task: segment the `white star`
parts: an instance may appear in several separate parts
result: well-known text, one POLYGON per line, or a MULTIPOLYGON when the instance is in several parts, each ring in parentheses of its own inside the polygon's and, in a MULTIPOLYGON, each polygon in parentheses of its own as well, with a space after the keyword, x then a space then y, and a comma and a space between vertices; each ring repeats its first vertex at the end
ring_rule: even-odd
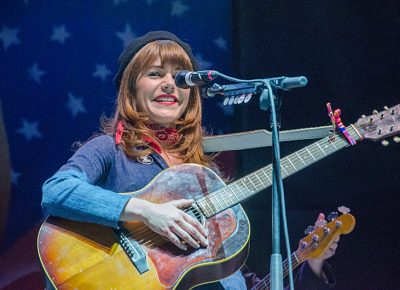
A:
POLYGON ((11 173, 11 178, 12 184, 17 185, 18 185, 19 181, 19 178, 21 174, 20 172, 14 171, 12 168, 11 173))
POLYGON ((103 82, 104 82, 109 74, 111 74, 111 71, 107 68, 105 64, 96 64, 96 69, 94 73, 92 75, 93 77, 97 77, 101 78, 103 82))
POLYGON ((3 43, 3 47, 5 51, 9 46, 11 46, 12 44, 16 45, 21 43, 17 35, 17 34, 19 31, 19 29, 17 28, 12 29, 6 26, 3 26, 2 30, 0 33, 0 39, 3 43))
POLYGON ((17 133, 24 135, 27 140, 29 141, 34 137, 36 137, 41 138, 42 136, 37 127, 38 126, 38 122, 30 122, 23 118, 22 121, 22 125, 21 127, 17 129, 17 133))
POLYGON ((65 25, 61 25, 61 26, 53 28, 53 33, 51 39, 51 40, 61 42, 59 43, 64 44, 66 39, 72 36, 71 35, 67 30, 66 31, 65 25))
POLYGON ((31 79, 32 78, 35 82, 40 83, 41 81, 41 76, 47 73, 45 72, 47 71, 40 70, 37 63, 35 63, 29 68, 28 69, 28 73, 31 79))
POLYGON ((216 44, 217 47, 226 51, 228 50, 227 46, 227 42, 224 38, 220 36, 220 37, 217 38, 213 40, 214 44, 216 44))
POLYGON ((126 0, 114 0, 114 4, 116 7, 119 3, 126 2, 126 0))
POLYGON ((213 64, 213 63, 208 61, 202 58, 204 57, 200 54, 196 54, 195 57, 195 58, 200 66, 202 68, 200 69, 205 69, 210 68, 213 64))
POLYGON ((116 32, 117 37, 121 39, 123 42, 124 49, 126 47, 127 47, 130 42, 136 37, 133 33, 131 29, 131 27, 129 23, 127 23, 125 27, 125 31, 121 32, 116 32))
POLYGON ((73 95, 72 93, 68 93, 69 100, 66 106, 71 112, 74 118, 78 113, 86 113, 86 110, 82 103, 83 102, 82 98, 78 98, 73 95))
POLYGON ((190 9, 189 6, 182 4, 183 3, 179 0, 175 1, 172 1, 171 17, 172 16, 182 16, 186 11, 190 9))

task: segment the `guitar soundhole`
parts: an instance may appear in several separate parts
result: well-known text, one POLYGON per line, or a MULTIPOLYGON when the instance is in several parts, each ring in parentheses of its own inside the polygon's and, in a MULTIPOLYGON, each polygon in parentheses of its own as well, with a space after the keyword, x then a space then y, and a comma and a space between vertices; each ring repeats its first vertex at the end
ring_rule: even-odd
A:
POLYGON ((203 227, 205 227, 205 223, 206 219, 204 215, 200 210, 194 202, 192 205, 184 210, 185 212, 200 222, 203 227))

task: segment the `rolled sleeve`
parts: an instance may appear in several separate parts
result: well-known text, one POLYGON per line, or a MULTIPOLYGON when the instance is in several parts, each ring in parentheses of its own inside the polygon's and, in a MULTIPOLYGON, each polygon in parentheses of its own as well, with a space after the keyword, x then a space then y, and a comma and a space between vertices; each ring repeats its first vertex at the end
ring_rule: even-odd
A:
POLYGON ((87 222, 91 222, 113 227, 118 229, 118 224, 119 218, 126 204, 131 197, 128 195, 123 195, 88 183, 85 174, 74 170, 68 170, 59 172, 45 182, 43 186, 42 207, 48 214, 73 220, 77 220, 87 222))

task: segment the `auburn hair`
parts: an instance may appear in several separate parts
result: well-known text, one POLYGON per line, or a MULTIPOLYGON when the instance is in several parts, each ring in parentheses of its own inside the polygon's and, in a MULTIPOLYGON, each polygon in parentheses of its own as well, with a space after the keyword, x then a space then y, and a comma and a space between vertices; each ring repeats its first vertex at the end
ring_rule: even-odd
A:
MULTIPOLYGON (((155 140, 162 149, 162 144, 154 135, 151 129, 145 127, 149 120, 147 113, 137 111, 136 102, 136 85, 140 74, 153 65, 160 58, 161 65, 170 64, 188 70, 193 70, 193 65, 189 57, 183 48, 178 44, 170 40, 158 40, 149 43, 139 50, 131 60, 127 66, 123 74, 120 85, 116 103, 115 113, 113 118, 103 118, 102 123, 102 128, 104 132, 115 136, 118 127, 118 123, 122 122, 124 130, 122 135, 120 144, 127 156, 131 158, 142 157, 149 154, 152 150, 146 142, 142 140, 142 136, 148 136, 155 140)), ((197 87, 190 88, 190 95, 187 107, 185 111, 177 122, 177 127, 180 137, 174 147, 169 149, 169 152, 178 154, 182 159, 184 163, 194 163, 208 166, 213 165, 212 157, 204 154, 202 144, 202 138, 204 134, 201 122, 202 112, 200 93, 197 87)))

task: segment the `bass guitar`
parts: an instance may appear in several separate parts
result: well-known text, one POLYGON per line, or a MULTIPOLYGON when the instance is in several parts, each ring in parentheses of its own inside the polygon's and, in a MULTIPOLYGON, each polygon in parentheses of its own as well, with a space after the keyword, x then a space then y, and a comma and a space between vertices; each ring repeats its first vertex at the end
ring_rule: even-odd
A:
MULTIPOLYGON (((336 212, 332 213, 328 216, 329 223, 323 224, 325 223, 320 224, 315 227, 310 227, 306 229, 307 236, 300 240, 298 248, 295 252, 292 253, 290 258, 292 263, 292 268, 294 269, 300 265, 305 261, 309 259, 321 258, 330 245, 331 241, 341 234, 348 234, 352 232, 355 226, 355 217, 344 210, 342 215, 338 217, 336 212)), ((270 273, 254 285, 250 290, 270 290, 270 273)), ((287 258, 283 263, 283 278, 288 275, 289 268, 288 265, 289 261, 287 258)), ((343 207, 340 207, 339 210, 340 212, 343 207)))
MULTIPOLYGON (((249 249, 250 226, 247 216, 239 203, 272 185, 272 165, 269 165, 227 185, 211 170, 203 166, 192 164, 184 164, 169 168, 158 175, 144 188, 135 192, 122 193, 158 203, 162 203, 182 198, 195 200, 185 211, 199 220, 208 230, 209 245, 205 248, 193 249, 182 251, 140 222, 126 222, 117 230, 95 224, 72 221, 50 216, 43 223, 38 233, 37 246, 41 263, 47 278, 55 289, 189 289, 199 285, 219 280, 237 271, 245 262, 249 249)), ((287 177, 350 145, 340 134, 333 134, 281 159, 281 167, 282 177, 287 177)), ((350 135, 356 142, 365 139, 380 140, 397 134, 400 130, 400 104, 370 116, 361 118, 354 124, 346 127, 350 135)))

